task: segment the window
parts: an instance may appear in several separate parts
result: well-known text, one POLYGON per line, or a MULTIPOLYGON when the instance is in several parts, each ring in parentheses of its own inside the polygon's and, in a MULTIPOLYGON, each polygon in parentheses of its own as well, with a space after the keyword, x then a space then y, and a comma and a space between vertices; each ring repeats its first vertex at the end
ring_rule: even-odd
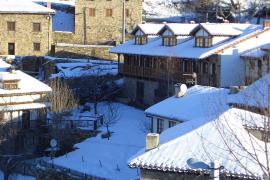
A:
POLYGON ((89 16, 94 17, 95 15, 95 8, 89 8, 89 16))
POLYGON ((125 12, 126 17, 130 17, 130 13, 129 9, 126 9, 125 12))
POLYGON ((136 36, 135 39, 135 44, 138 45, 142 45, 147 44, 147 36, 136 36))
POLYGON ((258 76, 261 77, 262 75, 262 61, 260 60, 258 60, 258 76))
POLYGON ((40 51, 40 43, 33 43, 33 47, 34 51, 40 51))
POLYGON ((216 73, 216 64, 214 62, 211 67, 212 67, 211 70, 211 75, 215 75, 216 73))
POLYGON ((195 40, 195 45, 196 47, 200 47, 207 48, 212 46, 212 37, 196 37, 195 40))
POLYGON ((11 90, 18 89, 18 82, 6 82, 3 84, 3 88, 6 90, 11 90))
POLYGON ((207 62, 203 62, 203 73, 208 73, 208 63, 207 62))
POLYGON ((16 27, 16 23, 14 22, 7 22, 7 30, 10 31, 15 31, 16 27))
POLYGON ((166 46, 175 46, 177 42, 176 37, 163 37, 163 45, 166 46))
POLYGON ((164 129, 164 120, 159 118, 157 120, 157 133, 161 133, 164 129))
POLYGON ((8 43, 8 55, 15 55, 15 43, 8 43))
POLYGON ((174 121, 169 121, 169 128, 170 128, 176 125, 176 122, 174 121))
POLYGON ((41 24, 39 23, 33 23, 33 32, 40 32, 41 30, 41 24))
POLYGON ((106 9, 106 17, 112 17, 113 14, 113 10, 111 9, 106 9))

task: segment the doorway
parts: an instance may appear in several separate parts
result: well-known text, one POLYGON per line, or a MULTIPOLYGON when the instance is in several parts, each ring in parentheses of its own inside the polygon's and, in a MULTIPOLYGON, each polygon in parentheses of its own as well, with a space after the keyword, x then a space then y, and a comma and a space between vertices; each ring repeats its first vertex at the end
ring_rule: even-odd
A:
POLYGON ((8 43, 8 55, 15 55, 15 43, 8 43))

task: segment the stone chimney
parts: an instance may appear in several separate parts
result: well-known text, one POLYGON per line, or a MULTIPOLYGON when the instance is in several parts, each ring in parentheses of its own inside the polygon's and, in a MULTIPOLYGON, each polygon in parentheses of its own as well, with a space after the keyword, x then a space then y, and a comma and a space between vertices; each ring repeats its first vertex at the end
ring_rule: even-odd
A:
POLYGON ((264 30, 265 29, 270 28, 270 20, 264 20, 263 25, 264 30))
POLYGON ((148 151, 154 149, 154 148, 158 147, 159 143, 159 134, 155 133, 149 133, 148 135, 147 133, 146 140, 146 151, 148 151))
POLYGON ((51 0, 47 0, 47 8, 51 9, 51 0))

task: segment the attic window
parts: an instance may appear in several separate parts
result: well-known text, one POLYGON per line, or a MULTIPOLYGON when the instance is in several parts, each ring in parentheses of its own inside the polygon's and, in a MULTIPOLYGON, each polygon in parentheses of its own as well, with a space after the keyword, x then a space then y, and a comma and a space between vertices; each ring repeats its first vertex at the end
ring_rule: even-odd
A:
POLYGON ((147 44, 147 36, 136 36, 135 39, 135 44, 138 45, 142 45, 147 44))
POLYGON ((163 37, 163 46, 175 46, 177 42, 176 37, 163 37))
POLYGON ((18 81, 5 81, 3 84, 3 89, 7 90, 11 90, 18 89, 18 81))
POLYGON ((195 40, 195 45, 196 47, 200 47, 205 48, 212 47, 212 37, 196 37, 195 40))

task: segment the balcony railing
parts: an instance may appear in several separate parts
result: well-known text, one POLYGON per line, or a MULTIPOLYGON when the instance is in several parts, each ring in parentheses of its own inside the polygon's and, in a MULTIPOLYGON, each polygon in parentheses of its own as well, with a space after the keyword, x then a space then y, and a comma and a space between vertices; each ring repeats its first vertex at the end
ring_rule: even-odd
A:
MULTIPOLYGON (((192 78, 192 73, 186 73, 178 72, 174 70, 170 70, 166 72, 165 70, 160 70, 152 68, 141 67, 123 64, 119 64, 119 70, 120 74, 124 74, 123 75, 136 77, 149 79, 160 80, 167 80, 169 79, 170 81, 186 83, 195 82, 193 76, 192 78)), ((217 80, 216 75, 204 74, 197 74, 197 83, 203 85, 217 86, 217 80)))

